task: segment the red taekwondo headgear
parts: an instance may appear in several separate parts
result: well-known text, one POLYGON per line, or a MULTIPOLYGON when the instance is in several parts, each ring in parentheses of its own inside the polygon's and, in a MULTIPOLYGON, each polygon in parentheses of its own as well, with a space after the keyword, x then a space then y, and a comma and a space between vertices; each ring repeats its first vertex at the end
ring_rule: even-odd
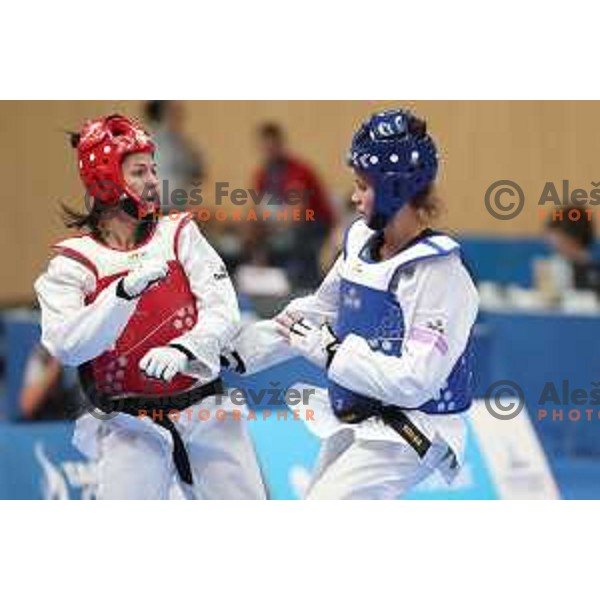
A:
POLYGON ((155 153, 155 145, 148 133, 134 120, 117 114, 86 121, 81 130, 77 144, 79 169, 81 178, 89 195, 106 206, 114 205, 126 198, 131 198, 139 209, 142 205, 144 199, 129 188, 122 174, 122 164, 125 157, 133 153, 155 153))

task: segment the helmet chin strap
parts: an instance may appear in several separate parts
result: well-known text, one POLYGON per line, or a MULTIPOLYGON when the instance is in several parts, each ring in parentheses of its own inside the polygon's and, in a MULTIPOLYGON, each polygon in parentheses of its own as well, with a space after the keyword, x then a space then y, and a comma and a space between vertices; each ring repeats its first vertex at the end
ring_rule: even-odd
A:
POLYGON ((370 229, 377 230, 383 230, 388 223, 390 219, 379 213, 378 214, 375 210, 368 220, 367 224, 370 229))
POLYGON ((137 220, 141 220, 140 211, 137 203, 130 197, 126 196, 121 200, 120 205, 121 209, 128 215, 137 220))
MULTIPOLYGON (((153 216, 153 211, 142 211, 140 204, 130 197, 126 195, 120 202, 120 207, 126 214, 139 221, 152 220, 153 216)), ((155 210, 161 207, 159 206, 155 206, 155 210)))
POLYGON ((376 177, 369 177, 374 188, 375 199, 372 214, 369 220, 368 226, 372 229, 377 230, 383 230, 395 216, 410 200, 407 194, 403 193, 403 188, 398 176, 393 173, 389 173, 376 177))

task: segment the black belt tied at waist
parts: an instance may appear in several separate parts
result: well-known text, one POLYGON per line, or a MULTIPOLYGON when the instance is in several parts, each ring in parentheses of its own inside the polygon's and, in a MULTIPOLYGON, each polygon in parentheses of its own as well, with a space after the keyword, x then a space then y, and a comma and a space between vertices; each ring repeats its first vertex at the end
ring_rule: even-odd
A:
MULTIPOLYGON (((344 410, 333 410, 340 421, 351 424, 357 424, 371 417, 375 417, 381 419, 383 423, 391 428, 417 453, 420 458, 424 459, 432 446, 432 442, 428 437, 405 413, 410 409, 404 409, 398 406, 384 404, 378 400, 366 398, 366 402, 344 410)), ((457 471, 458 461, 454 450, 448 446, 446 453, 441 459, 442 463, 447 463, 449 471, 457 471)))
MULTIPOLYGON (((405 413, 404 410, 399 407, 391 405, 384 405, 381 410, 381 417, 383 422, 401 436, 417 453, 422 460, 432 446, 432 442, 405 413)), ((446 452, 442 458, 442 462, 448 461, 449 469, 454 470, 458 467, 458 460, 454 451, 449 445, 446 452)))
POLYGON ((393 429, 416 451, 420 458, 424 457, 431 447, 431 442, 429 439, 402 410, 397 407, 386 405, 381 409, 381 417, 384 423, 393 429))
POLYGON ((146 397, 96 398, 91 402, 104 413, 119 412, 138 417, 141 411, 153 411, 151 417, 154 423, 170 432, 173 443, 172 457, 179 476, 183 482, 193 485, 193 477, 188 453, 184 443, 175 425, 168 415, 168 411, 173 410, 181 411, 201 401, 206 397, 223 394, 225 389, 221 377, 212 382, 172 396, 152 397, 146 397))

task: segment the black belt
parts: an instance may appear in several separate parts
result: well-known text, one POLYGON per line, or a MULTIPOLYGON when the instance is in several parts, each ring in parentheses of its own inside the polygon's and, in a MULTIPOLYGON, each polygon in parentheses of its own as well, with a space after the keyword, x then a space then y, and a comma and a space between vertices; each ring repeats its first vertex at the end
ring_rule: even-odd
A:
POLYGON ((188 453, 184 443, 175 425, 168 415, 169 410, 183 410, 207 397, 225 393, 222 379, 218 378, 212 382, 185 392, 171 396, 153 397, 94 398, 93 403, 97 408, 106 413, 119 412, 138 417, 140 411, 153 411, 152 418, 155 423, 168 431, 171 435, 173 443, 172 457, 179 476, 187 484, 193 485, 193 477, 188 453))
MULTIPOLYGON (((402 409, 396 406, 386 405, 381 408, 381 417, 384 423, 390 427, 400 435, 417 453, 421 459, 425 457, 432 444, 426 434, 421 431, 402 409)), ((441 461, 449 460, 450 469, 455 469, 458 465, 458 460, 452 448, 448 446, 447 451, 441 461)))
MULTIPOLYGON (((394 405, 385 405, 380 401, 365 397, 363 402, 346 410, 334 410, 335 414, 341 421, 352 424, 357 424, 371 417, 380 418, 384 424, 392 428, 414 450, 422 460, 433 445, 426 434, 420 430, 417 426, 406 414, 406 410, 394 405)), ((458 462, 454 451, 450 447, 442 460, 449 460, 452 468, 457 466, 458 462)))
POLYGON ((420 458, 423 458, 431 446, 431 442, 427 436, 410 420, 402 410, 397 407, 386 405, 381 409, 381 417, 384 423, 393 429, 416 451, 420 458))

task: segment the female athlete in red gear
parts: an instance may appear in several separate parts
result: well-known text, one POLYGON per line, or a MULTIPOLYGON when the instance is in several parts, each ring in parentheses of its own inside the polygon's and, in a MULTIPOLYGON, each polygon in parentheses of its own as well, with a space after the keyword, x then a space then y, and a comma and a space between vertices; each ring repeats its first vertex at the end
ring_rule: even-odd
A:
POLYGON ((78 155, 80 173, 90 201, 89 211, 81 215, 68 210, 68 225, 86 230, 83 234, 60 241, 52 247, 55 255, 35 284, 42 311, 42 344, 65 365, 77 366, 87 399, 94 408, 78 419, 73 443, 98 464, 98 497, 123 499, 168 498, 175 474, 187 497, 225 499, 266 497, 254 450, 238 406, 234 412, 221 383, 219 353, 239 328, 239 313, 235 293, 221 260, 187 214, 165 217, 159 215, 159 190, 152 139, 136 122, 118 114, 86 122, 80 134, 72 136, 78 155), (201 402, 203 414, 211 416, 202 420, 198 408, 201 402))

